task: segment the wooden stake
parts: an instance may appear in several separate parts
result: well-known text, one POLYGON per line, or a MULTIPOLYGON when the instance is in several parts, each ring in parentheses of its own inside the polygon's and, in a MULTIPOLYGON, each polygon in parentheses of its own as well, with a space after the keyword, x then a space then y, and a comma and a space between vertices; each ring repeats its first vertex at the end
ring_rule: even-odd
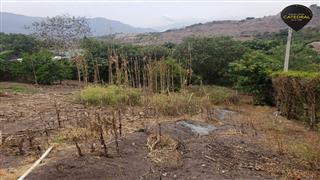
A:
POLYGON ((121 138, 122 135, 122 122, 121 115, 121 111, 119 108, 118 112, 119 120, 119 125, 118 130, 119 128, 119 134, 121 138))
POLYGON ((103 146, 104 150, 104 155, 107 156, 108 156, 108 150, 106 145, 105 142, 103 134, 103 128, 101 124, 99 128, 100 132, 100 144, 103 146))
POLYGON ((115 141, 116 146, 117 154, 120 155, 120 153, 118 141, 118 134, 116 126, 115 117, 115 112, 113 112, 112 122, 113 126, 114 135, 115 141))

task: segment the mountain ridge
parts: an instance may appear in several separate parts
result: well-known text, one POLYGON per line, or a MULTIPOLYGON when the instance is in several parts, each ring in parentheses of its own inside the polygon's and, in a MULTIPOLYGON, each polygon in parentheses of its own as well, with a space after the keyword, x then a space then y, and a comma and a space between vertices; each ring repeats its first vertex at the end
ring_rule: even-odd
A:
MULTIPOLYGON (((183 39, 190 37, 201 37, 224 36, 230 36, 236 39, 243 40, 252 39, 256 35, 265 33, 269 33, 278 32, 282 30, 289 28, 282 20, 279 13, 275 15, 266 16, 259 18, 249 18, 242 20, 231 20, 213 21, 205 23, 201 23, 195 24, 178 29, 168 30, 164 32, 148 33, 141 34, 135 35, 128 35, 118 34, 112 37, 115 42, 126 43, 130 43, 143 45, 156 44, 163 44, 168 42, 175 43, 179 43, 183 41, 183 39)), ((315 5, 311 5, 310 8, 313 12, 313 16, 312 20, 308 23, 306 27, 320 27, 320 6, 315 5)))
MULTIPOLYGON (((115 42, 137 44, 141 45, 162 44, 169 42, 175 43, 179 43, 183 41, 183 39, 190 37, 201 37, 224 36, 230 36, 236 39, 243 40, 251 39, 258 34, 278 32, 288 28, 286 24, 281 20, 280 13, 279 14, 266 16, 258 18, 249 17, 242 20, 225 20, 194 24, 181 28, 167 30, 163 32, 156 32, 156 30, 149 28, 142 28, 136 27, 120 22, 121 21, 107 19, 102 17, 88 18, 89 24, 92 30, 92 34, 103 40, 111 40, 115 42)), ((12 13, 1 12, 1 14, 17 15, 21 18, 12 22, 3 16, 2 20, 7 22, 2 23, 4 27, 1 28, 1 33, 5 28, 5 32, 28 34, 27 30, 23 28, 22 24, 31 23, 34 21, 42 20, 42 17, 34 17, 14 14, 12 13)), ((320 6, 314 4, 314 5, 309 6, 313 13, 313 17, 306 27, 320 27, 320 6)))
MULTIPOLYGON (((157 31, 151 28, 144 28, 136 27, 120 22, 122 21, 113 20, 101 17, 96 17, 94 18, 87 18, 88 20, 89 25, 91 28, 93 37, 94 36, 100 36, 107 35, 115 33, 137 33, 153 32, 157 31)), ((31 34, 29 30, 23 27, 28 26, 32 24, 32 22, 44 20, 46 18, 44 17, 38 17, 22 15, 8 12, 0 12, 2 17, 1 28, 0 32, 9 33, 31 34)))

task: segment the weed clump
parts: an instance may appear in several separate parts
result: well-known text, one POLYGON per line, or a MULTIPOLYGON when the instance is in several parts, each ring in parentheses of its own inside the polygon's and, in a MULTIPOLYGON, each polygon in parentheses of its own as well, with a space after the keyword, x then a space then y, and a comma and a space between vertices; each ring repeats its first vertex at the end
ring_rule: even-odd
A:
POLYGON ((80 93, 79 98, 81 102, 91 105, 111 106, 124 105, 139 105, 141 100, 141 94, 140 90, 133 88, 128 88, 117 86, 109 86, 105 87, 95 86, 91 86, 84 88, 80 93))
POLYGON ((12 85, 8 86, 3 86, 5 87, 0 86, 0 93, 18 93, 33 94, 37 93, 39 90, 35 88, 28 87, 17 85, 12 85))
POLYGON ((308 167, 313 170, 319 170, 320 168, 320 157, 319 142, 318 144, 314 143, 312 145, 309 143, 299 141, 295 141, 290 143, 289 144, 288 151, 301 161, 299 162, 303 164, 304 164, 308 167))
POLYGON ((231 103, 235 104, 239 101, 237 96, 236 95, 235 91, 228 88, 219 86, 213 86, 192 86, 188 87, 187 91, 191 93, 193 93, 198 97, 202 97, 206 96, 212 104, 227 103, 231 103))
POLYGON ((185 114, 193 115, 201 112, 205 109, 213 104, 218 104, 222 103, 235 104, 239 102, 238 98, 233 90, 227 88, 216 86, 191 86, 186 89, 180 92, 175 93, 163 94, 154 94, 151 96, 145 98, 146 102, 144 103, 156 109, 160 114, 168 116, 177 116, 185 114))
POLYGON ((149 104, 150 105, 156 109, 157 109, 158 113, 169 116, 175 116, 179 115, 188 114, 193 115, 198 113, 201 112, 202 106, 206 105, 206 98, 201 97, 197 97, 192 93, 172 93, 167 95, 165 94, 156 94, 148 98, 149 104))

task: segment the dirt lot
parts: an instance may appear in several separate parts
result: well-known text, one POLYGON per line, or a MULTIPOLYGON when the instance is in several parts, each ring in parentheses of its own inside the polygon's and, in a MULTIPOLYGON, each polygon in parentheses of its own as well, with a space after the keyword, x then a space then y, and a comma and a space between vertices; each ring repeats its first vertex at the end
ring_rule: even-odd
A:
MULTIPOLYGON (((268 107, 254 106, 244 103, 237 105, 225 105, 215 106, 207 112, 203 112, 193 116, 169 117, 159 116, 143 107, 126 107, 121 109, 123 126, 122 135, 119 139, 119 154, 117 153, 113 136, 108 137, 108 157, 103 156, 100 144, 93 152, 89 143, 84 140, 79 143, 84 156, 79 157, 74 143, 68 137, 68 130, 94 116, 98 110, 93 107, 87 107, 81 104, 75 103, 74 97, 78 90, 77 84, 69 83, 60 85, 36 87, 24 84, 1 82, 0 87, 0 126, 3 143, 0 149, 0 179, 15 179, 23 174, 41 155, 51 144, 55 146, 49 155, 26 179, 173 179, 320 179, 320 141, 319 134, 306 128, 303 124, 285 119, 277 114, 275 108, 268 107), (200 134, 180 123, 183 120, 191 123, 201 130, 205 126, 215 127, 209 134, 200 134), (56 119, 60 118, 60 125, 56 119)), ((113 110, 110 108, 100 108, 99 112, 107 113, 113 110)))

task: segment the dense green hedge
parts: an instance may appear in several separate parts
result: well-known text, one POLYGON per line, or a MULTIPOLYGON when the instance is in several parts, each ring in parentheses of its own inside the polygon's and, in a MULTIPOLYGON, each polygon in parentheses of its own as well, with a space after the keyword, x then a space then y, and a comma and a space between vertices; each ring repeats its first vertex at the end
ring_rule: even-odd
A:
POLYGON ((310 72, 288 71, 290 72, 277 72, 272 74, 272 81, 275 92, 275 98, 277 106, 282 114, 284 115, 289 119, 293 119, 291 118, 302 120, 308 123, 311 127, 315 127, 320 121, 320 73, 310 72))

